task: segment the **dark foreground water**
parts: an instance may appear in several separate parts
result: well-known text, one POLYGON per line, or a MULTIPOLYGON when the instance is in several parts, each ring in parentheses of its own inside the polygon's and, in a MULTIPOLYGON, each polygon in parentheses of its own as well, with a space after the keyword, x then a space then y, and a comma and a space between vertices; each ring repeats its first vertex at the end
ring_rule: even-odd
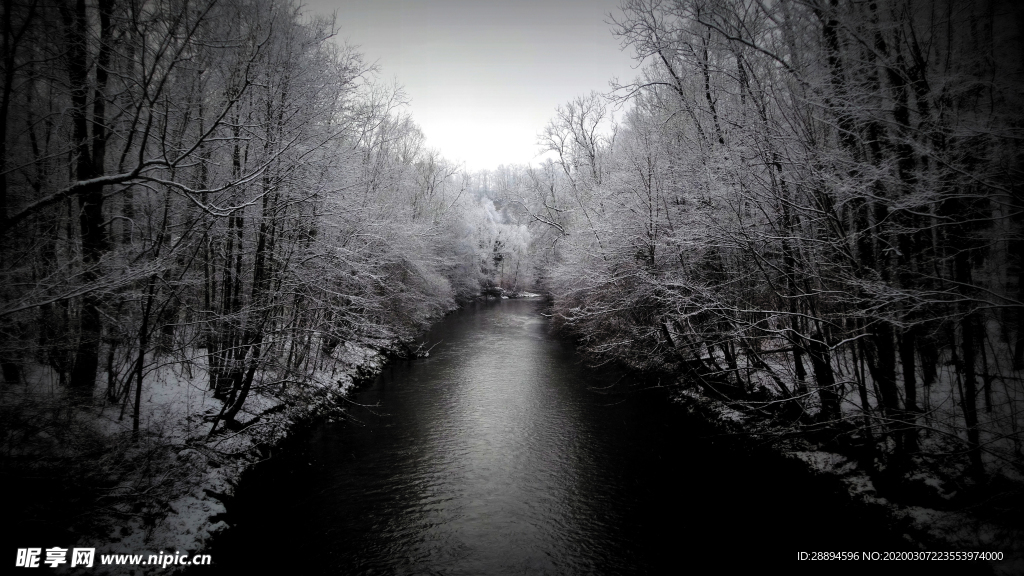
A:
MULTIPOLYGON (((799 466, 774 456, 734 448, 730 439, 718 438, 666 400, 665 389, 632 385, 616 375, 583 369, 569 347, 552 337, 535 301, 500 301, 478 304, 442 321, 424 339, 435 345, 429 358, 391 366, 371 386, 354 396, 350 422, 323 425, 302 434, 244 478, 228 517, 233 526, 211 549, 217 566, 197 573, 298 574, 593 574, 738 573, 811 567, 796 561, 798 551, 878 551, 908 548, 878 519, 848 505, 832 484, 808 476, 799 466)), ((905 564, 903 573, 917 573, 905 564)))

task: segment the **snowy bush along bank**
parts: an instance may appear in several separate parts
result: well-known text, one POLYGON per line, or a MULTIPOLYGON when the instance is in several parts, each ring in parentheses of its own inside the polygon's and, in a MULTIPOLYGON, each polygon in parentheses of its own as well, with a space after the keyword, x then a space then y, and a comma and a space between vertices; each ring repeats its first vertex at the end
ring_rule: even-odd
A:
POLYGON ((827 429, 836 442, 861 449, 864 461, 899 478, 920 456, 942 457, 979 483, 998 475, 1020 478, 1023 471, 1024 321, 1022 270, 1024 78, 1020 5, 1014 2, 845 2, 771 3, 623 0, 614 32, 639 55, 641 77, 613 92, 612 101, 592 93, 561 106, 540 137, 553 158, 546 166, 516 171, 508 197, 532 231, 545 288, 554 298, 554 316, 588 351, 645 369, 672 371, 755 410, 777 412, 805 429, 827 429))

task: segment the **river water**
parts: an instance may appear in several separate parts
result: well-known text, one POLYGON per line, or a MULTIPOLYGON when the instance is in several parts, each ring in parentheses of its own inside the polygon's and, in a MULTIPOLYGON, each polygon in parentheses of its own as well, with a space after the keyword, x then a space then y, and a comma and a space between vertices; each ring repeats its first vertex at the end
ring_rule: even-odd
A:
POLYGON ((318 426, 298 436, 244 478, 228 514, 232 527, 211 549, 218 568, 201 573, 360 574, 664 574, 665 565, 719 567, 734 574, 736 569, 795 568, 797 551, 890 550, 908 547, 877 518, 847 502, 835 485, 812 477, 792 462, 760 451, 738 448, 732 440, 718 436, 668 400, 665 388, 631 382, 609 370, 584 369, 570 347, 553 337, 536 301, 506 300, 474 304, 442 321, 423 338, 433 348, 428 358, 395 364, 353 398, 349 421, 318 426))

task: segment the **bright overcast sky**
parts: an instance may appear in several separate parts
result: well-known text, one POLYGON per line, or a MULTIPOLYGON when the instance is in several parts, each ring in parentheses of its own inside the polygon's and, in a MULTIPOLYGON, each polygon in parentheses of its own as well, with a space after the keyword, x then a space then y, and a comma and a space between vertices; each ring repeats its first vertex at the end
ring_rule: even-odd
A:
POLYGON ((394 79, 403 86, 411 104, 411 114, 426 136, 428 146, 439 149, 446 158, 465 162, 469 170, 490 169, 500 164, 523 164, 535 160, 537 136, 559 105, 593 90, 606 92, 613 76, 625 83, 634 77, 630 53, 622 52, 606 21, 610 12, 617 12, 617 0, 307 0, 309 10, 327 14, 336 9, 340 38, 360 47, 368 62, 378 62, 382 79, 394 79))

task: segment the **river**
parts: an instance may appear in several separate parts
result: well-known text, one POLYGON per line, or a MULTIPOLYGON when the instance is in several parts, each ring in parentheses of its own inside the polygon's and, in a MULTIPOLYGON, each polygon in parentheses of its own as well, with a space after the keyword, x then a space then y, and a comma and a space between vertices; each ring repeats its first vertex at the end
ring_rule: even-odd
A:
POLYGON ((850 504, 835 484, 809 475, 796 463, 720 436, 667 400, 667 390, 653 383, 639 384, 611 371, 584 368, 570 346, 553 336, 536 300, 478 302, 440 322, 422 339, 433 347, 429 357, 395 364, 353 397, 348 421, 318 425, 298 435, 244 477, 228 515, 232 527, 211 549, 218 568, 201 573, 358 574, 663 574, 666 563, 735 569, 794 568, 798 551, 908 549, 875 513, 850 504))

